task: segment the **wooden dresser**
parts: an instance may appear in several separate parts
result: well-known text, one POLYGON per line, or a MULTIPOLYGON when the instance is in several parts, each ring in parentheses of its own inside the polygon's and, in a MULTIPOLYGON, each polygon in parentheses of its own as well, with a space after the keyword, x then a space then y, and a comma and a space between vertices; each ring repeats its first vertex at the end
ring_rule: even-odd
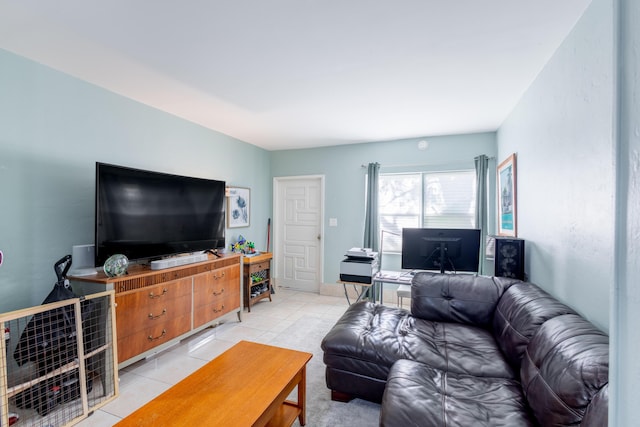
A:
POLYGON ((219 321, 221 317, 233 312, 241 319, 240 255, 228 254, 218 258, 212 256, 206 261, 160 270, 152 270, 147 266, 132 265, 125 276, 111 278, 102 273, 95 276, 70 277, 74 291, 82 295, 113 289, 116 293, 116 326, 119 367, 123 367, 174 344, 182 339, 219 321))

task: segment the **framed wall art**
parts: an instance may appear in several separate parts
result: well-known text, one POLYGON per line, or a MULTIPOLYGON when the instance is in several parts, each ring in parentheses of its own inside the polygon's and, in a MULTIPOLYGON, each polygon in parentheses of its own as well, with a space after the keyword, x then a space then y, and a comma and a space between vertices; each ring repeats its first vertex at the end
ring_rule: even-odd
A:
POLYGON ((234 187, 229 187, 227 201, 227 228, 249 227, 250 223, 250 188, 234 187))
POLYGON ((500 163, 497 169, 497 176, 498 192, 497 196, 498 204, 498 235, 516 237, 517 235, 517 223, 516 170, 516 153, 510 155, 507 159, 500 163))

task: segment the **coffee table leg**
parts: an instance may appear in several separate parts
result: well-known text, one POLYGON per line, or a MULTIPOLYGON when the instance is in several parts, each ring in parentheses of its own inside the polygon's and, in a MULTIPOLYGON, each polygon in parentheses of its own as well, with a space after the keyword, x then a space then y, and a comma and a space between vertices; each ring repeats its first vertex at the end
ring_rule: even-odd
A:
POLYGON ((301 375, 301 379, 298 385, 298 404, 300 408, 299 420, 299 424, 303 427, 306 423, 306 365, 302 367, 301 375))

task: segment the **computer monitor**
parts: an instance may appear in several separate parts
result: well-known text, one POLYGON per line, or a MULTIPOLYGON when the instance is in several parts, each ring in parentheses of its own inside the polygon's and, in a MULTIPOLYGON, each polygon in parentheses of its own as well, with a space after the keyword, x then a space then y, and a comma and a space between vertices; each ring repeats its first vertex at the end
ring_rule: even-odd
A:
POLYGON ((478 272, 480 243, 480 229, 447 229, 425 228, 404 228, 402 234, 402 250, 401 265, 403 269, 418 270, 436 270, 442 273, 446 271, 457 272, 478 272))

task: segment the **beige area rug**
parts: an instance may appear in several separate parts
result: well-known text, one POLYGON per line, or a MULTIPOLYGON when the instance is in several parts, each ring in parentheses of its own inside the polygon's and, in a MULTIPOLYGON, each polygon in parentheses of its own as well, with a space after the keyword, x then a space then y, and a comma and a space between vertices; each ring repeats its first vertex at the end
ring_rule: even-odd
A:
MULTIPOLYGON (((323 354, 319 344, 336 322, 309 316, 299 320, 281 333, 269 344, 312 353, 313 357, 307 366, 307 427, 373 427, 379 425, 380 405, 359 399, 355 399, 347 403, 335 402, 330 399, 330 390, 326 387, 325 376, 325 366, 322 359, 323 354)), ((295 401, 296 395, 295 389, 290 398, 295 401)), ((297 420, 294 426, 299 426, 297 420)))

